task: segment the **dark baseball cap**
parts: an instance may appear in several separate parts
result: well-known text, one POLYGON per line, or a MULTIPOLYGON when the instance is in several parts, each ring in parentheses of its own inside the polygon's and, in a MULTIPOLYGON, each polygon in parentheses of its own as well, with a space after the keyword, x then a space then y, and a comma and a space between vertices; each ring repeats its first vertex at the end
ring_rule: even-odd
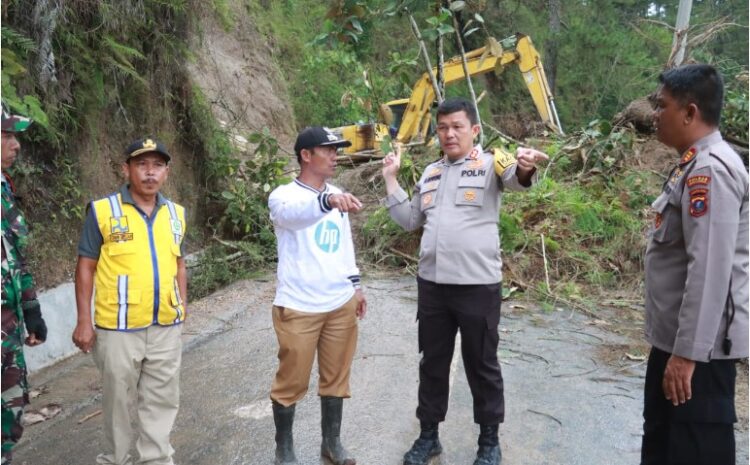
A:
POLYGON ((297 137, 294 148, 296 154, 299 155, 302 149, 309 149, 320 146, 348 147, 352 145, 350 141, 340 138, 329 129, 324 127, 307 127, 300 132, 297 137))
POLYGON ((139 139, 131 143, 125 150, 126 157, 126 161, 143 154, 153 152, 160 154, 165 158, 168 163, 171 159, 171 157, 163 144, 155 138, 149 137, 139 139))
POLYGON ((33 121, 29 118, 18 115, 11 114, 11 113, 4 101, 2 104, 2 132, 23 132, 30 126, 33 121))

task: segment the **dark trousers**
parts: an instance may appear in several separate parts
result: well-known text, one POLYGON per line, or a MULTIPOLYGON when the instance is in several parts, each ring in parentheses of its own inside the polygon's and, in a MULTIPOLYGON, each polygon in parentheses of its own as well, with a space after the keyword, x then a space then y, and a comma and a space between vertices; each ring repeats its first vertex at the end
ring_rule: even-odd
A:
POLYGON ((691 384, 692 398, 684 404, 675 407, 665 397, 662 387, 663 374, 670 354, 654 347, 649 356, 646 375, 644 397, 644 429, 640 465, 735 465, 735 443, 733 425, 736 420, 734 400, 736 369, 734 360, 713 360, 707 363, 697 362, 691 384))
POLYGON ((422 422, 437 423, 444 421, 448 406, 450 365, 453 355, 457 330, 461 330, 461 349, 466 374, 473 398, 474 421, 479 424, 500 424, 504 419, 503 379, 497 356, 498 335, 501 301, 501 283, 490 285, 456 285, 438 284, 418 278, 418 329, 419 349, 422 354, 419 371, 420 377, 417 416, 422 422))

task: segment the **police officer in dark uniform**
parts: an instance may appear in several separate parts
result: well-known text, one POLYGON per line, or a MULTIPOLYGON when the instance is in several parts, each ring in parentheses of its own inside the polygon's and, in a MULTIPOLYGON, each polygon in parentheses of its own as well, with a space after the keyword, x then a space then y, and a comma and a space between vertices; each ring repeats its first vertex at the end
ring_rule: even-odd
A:
POLYGON ((501 297, 501 265, 498 223, 501 195, 504 189, 519 190, 529 189, 535 179, 536 163, 548 157, 533 149, 518 149, 517 158, 506 152, 486 152, 473 142, 480 130, 474 105, 464 98, 444 101, 437 110, 437 134, 445 157, 426 168, 410 200, 396 179, 400 163, 399 149, 385 158, 383 172, 388 196, 384 201, 394 221, 409 231, 423 226, 418 277, 418 329, 419 349, 422 354, 417 414, 422 432, 404 458, 404 465, 421 465, 442 451, 438 436, 438 424, 445 420, 449 393, 449 374, 457 330, 461 332, 461 352, 474 403, 474 421, 480 425, 479 447, 475 465, 497 465, 501 459, 497 427, 504 419, 503 381, 497 355, 501 297))
POLYGON ((658 139, 682 154, 653 205, 655 217, 645 258, 646 310, 646 338, 652 346, 647 366, 644 401, 644 429, 641 465, 693 464, 698 465, 724 465, 736 463, 733 424, 736 420, 734 401, 735 379, 735 361, 748 355, 748 174, 739 156, 723 140, 718 128, 723 100, 723 84, 720 74, 710 65, 694 64, 671 69, 661 74, 654 119, 658 139))

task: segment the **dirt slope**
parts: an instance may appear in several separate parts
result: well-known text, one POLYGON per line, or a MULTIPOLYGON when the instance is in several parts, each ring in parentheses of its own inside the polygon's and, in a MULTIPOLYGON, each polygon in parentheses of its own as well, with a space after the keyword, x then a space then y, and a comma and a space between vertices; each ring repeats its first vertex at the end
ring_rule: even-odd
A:
POLYGON ((207 14, 200 24, 200 28, 190 40, 190 48, 195 55, 195 60, 187 65, 192 82, 200 87, 211 104, 214 116, 237 134, 244 135, 267 127, 284 147, 291 147, 295 133, 294 118, 291 108, 288 104, 287 91, 279 70, 273 61, 270 48, 245 10, 236 2, 232 6, 235 19, 233 26, 225 28, 214 15, 207 14))

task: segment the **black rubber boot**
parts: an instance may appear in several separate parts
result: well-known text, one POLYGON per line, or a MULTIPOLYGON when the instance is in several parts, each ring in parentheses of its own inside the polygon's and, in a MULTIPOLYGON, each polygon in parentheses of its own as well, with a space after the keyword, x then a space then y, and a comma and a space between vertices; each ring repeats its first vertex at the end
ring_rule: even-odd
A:
POLYGON ((498 425, 480 425, 480 433, 478 441, 478 450, 474 465, 500 465, 502 458, 502 456, 499 444, 498 431, 498 425))
POLYGON ((275 439, 276 443, 275 460, 274 465, 298 465, 293 446, 293 424, 295 412, 295 404, 285 407, 273 401, 272 405, 274 421, 276 428, 276 432, 275 439))
POLYGON ((340 439, 340 432, 342 420, 343 398, 337 397, 321 396, 321 425, 322 433, 321 456, 328 459, 335 465, 355 465, 357 460, 353 459, 342 445, 340 439))
POLYGON ((439 440, 438 433, 438 424, 421 422, 421 432, 419 437, 413 444, 410 450, 404 456, 403 465, 426 465, 431 458, 442 453, 442 447, 439 440))

